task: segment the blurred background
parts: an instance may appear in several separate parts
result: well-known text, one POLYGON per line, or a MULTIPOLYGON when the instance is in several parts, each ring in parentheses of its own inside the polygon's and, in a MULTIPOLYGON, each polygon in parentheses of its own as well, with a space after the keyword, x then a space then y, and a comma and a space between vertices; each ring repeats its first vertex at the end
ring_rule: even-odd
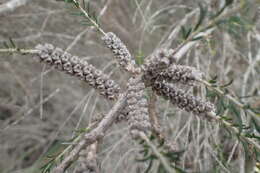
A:
MULTIPOLYGON (((65 143, 75 136, 76 130, 86 127, 92 117, 99 116, 107 112, 111 107, 113 103, 106 100, 85 83, 37 62, 31 55, 7 54, 0 54, 0 173, 9 173, 13 172, 22 173, 38 173, 46 161, 47 155, 51 155, 62 149, 65 143)), ((81 23, 85 20, 80 16, 76 15, 77 10, 70 4, 56 0, 20 0, 25 4, 9 10, 5 5, 13 0, 0 0, 0 47, 11 38, 21 48, 33 49, 37 44, 50 43, 80 57, 85 57, 94 65, 108 74, 120 84, 124 89, 129 75, 119 70, 110 51, 103 45, 100 34, 94 29, 81 23)), ((232 84, 228 86, 230 93, 255 108, 260 108, 259 88, 260 90, 260 1, 255 0, 241 1, 234 0, 232 7, 244 3, 244 7, 233 14, 234 18, 225 24, 218 27, 212 34, 201 40, 182 57, 179 63, 193 66, 202 71, 207 80, 217 76, 218 84, 225 84, 233 80, 232 84)), ((213 13, 219 10, 224 1, 214 0, 104 0, 95 1, 90 0, 91 11, 95 12, 100 19, 100 24, 104 31, 116 33, 127 46, 134 57, 143 59, 159 47, 174 48, 182 42, 180 26, 191 26, 195 24, 199 14, 199 3, 208 8, 208 11, 213 13)), ((160 116, 161 125, 171 140, 175 142, 179 150, 185 150, 180 162, 181 167, 188 172, 253 172, 249 163, 255 164, 254 158, 247 158, 242 146, 236 139, 225 132, 219 124, 211 124, 205 120, 180 110, 162 98, 158 98, 157 111, 160 116)), ((136 162, 135 157, 140 147, 128 134, 126 123, 120 123, 113 126, 99 147, 98 158, 102 172, 142 172, 147 164, 142 162, 136 162)), ((185 88, 187 92, 192 92, 205 99, 207 91, 204 86, 185 88)), ((73 173, 73 168, 68 171, 73 173)))

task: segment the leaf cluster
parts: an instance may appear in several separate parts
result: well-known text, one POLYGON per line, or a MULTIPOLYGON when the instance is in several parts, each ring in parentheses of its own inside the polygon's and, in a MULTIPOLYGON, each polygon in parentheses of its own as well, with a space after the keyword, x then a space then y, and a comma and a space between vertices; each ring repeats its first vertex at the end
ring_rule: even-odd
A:
POLYGON ((193 41, 200 40, 204 37, 200 36, 196 36, 197 33, 205 31, 215 26, 220 24, 220 22, 215 22, 215 21, 225 10, 228 7, 233 3, 233 0, 225 0, 225 3, 222 8, 221 8, 214 14, 210 14, 206 6, 205 6, 200 3, 198 4, 199 8, 199 16, 197 21, 195 25, 190 27, 185 26, 181 26, 181 30, 180 35, 181 33, 182 40, 186 41, 188 40, 193 41), (205 22, 205 21, 209 22, 203 28, 203 25, 205 22))
MULTIPOLYGON (((186 172, 177 166, 177 165, 180 160, 182 155, 184 152, 184 150, 178 151, 170 151, 164 148, 165 141, 159 139, 153 135, 150 136, 150 141, 156 144, 156 147, 160 152, 167 160, 170 164, 170 166, 178 172, 180 173, 184 173, 186 172)), ((148 165, 145 171, 143 172, 147 173, 152 170, 153 165, 155 162, 156 161, 160 162, 159 159, 153 152, 149 145, 146 144, 144 140, 142 140, 138 143, 142 146, 142 150, 139 151, 139 152, 142 156, 143 157, 135 160, 138 162, 148 162, 148 165)), ((157 172, 160 173, 167 173, 162 163, 161 162, 157 168, 157 172)))
MULTIPOLYGON (((230 94, 228 87, 232 84, 233 80, 232 80, 226 84, 222 85, 218 85, 217 82, 217 75, 210 80, 208 82, 212 84, 213 87, 220 88, 225 91, 223 95, 222 95, 218 93, 207 88, 207 92, 206 97, 216 101, 217 114, 224 122, 228 122, 230 126, 235 128, 238 129, 238 133, 236 133, 236 136, 239 141, 243 144, 245 151, 248 151, 248 147, 252 145, 245 140, 243 139, 248 138, 259 140, 260 140, 260 136, 258 135, 260 132, 260 126, 258 121, 253 117, 251 117, 251 122, 247 125, 243 124, 242 117, 243 113, 246 117, 251 115, 247 115, 247 110, 250 110, 258 114, 260 113, 258 109, 256 108, 251 107, 251 105, 247 105, 243 107, 240 107, 235 104, 231 101, 227 99, 226 98, 225 96, 230 94)), ((259 157, 260 153, 257 149, 253 147, 254 152, 251 153, 255 153, 256 158, 260 159, 259 157)), ((224 123, 223 126, 229 133, 231 138, 233 135, 231 134, 233 134, 227 126, 224 123)), ((240 97, 240 102, 243 103, 241 99, 244 97, 240 97)))
POLYGON ((96 26, 100 27, 100 25, 98 17, 94 11, 92 11, 90 4, 91 3, 85 0, 78 1, 74 0, 64 0, 65 3, 72 4, 77 8, 79 8, 81 7, 86 13, 85 13, 81 11, 79 12, 71 12, 71 15, 76 16, 83 17, 84 19, 80 23, 85 26, 96 26), (86 14, 87 14, 88 17, 86 19, 86 14), (82 4, 80 7, 80 2, 82 4), (94 21, 96 25, 93 24, 94 21))

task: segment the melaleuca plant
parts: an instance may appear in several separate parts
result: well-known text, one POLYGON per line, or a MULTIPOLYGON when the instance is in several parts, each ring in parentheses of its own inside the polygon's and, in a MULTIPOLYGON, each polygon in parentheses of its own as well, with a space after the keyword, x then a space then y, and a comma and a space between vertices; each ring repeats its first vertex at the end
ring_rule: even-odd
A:
MULTIPOLYGON (((226 84, 220 84, 215 77, 211 78, 206 74, 206 70, 181 62, 182 57, 197 44, 204 43, 209 40, 216 30, 224 26, 232 20, 230 16, 236 15, 243 6, 235 4, 232 0, 225 0, 215 11, 202 4, 198 5, 196 20, 189 25, 182 24, 176 27, 180 36, 177 42, 177 46, 172 46, 171 42, 166 41, 153 50, 150 55, 137 57, 128 49, 128 43, 124 43, 115 32, 107 31, 101 26, 98 16, 94 13, 89 3, 84 0, 65 0, 62 2, 77 10, 76 16, 84 19, 83 24, 95 29, 98 38, 111 54, 119 68, 115 67, 122 75, 126 74, 126 84, 122 84, 120 81, 99 69, 87 59, 72 54, 56 45, 41 42, 31 49, 19 48, 11 38, 8 43, 4 43, 5 48, 0 49, 0 53, 16 53, 28 56, 32 55, 35 60, 60 72, 65 73, 82 81, 94 90, 112 105, 101 117, 92 118, 88 126, 77 131, 58 154, 49 157, 46 163, 41 166, 41 172, 45 173, 50 172, 58 173, 69 172, 74 168, 75 172, 80 173, 93 172, 97 173, 104 172, 102 165, 102 158, 97 158, 100 152, 98 148, 106 139, 109 130, 113 128, 113 124, 126 126, 127 134, 131 141, 138 146, 134 161, 142 166, 138 167, 139 172, 185 172, 203 170, 197 167, 191 149, 198 150, 198 153, 208 149, 204 145, 202 148, 193 146, 185 147, 178 145, 178 140, 184 143, 189 143, 194 137, 194 131, 189 131, 191 127, 184 126, 172 139, 168 132, 172 132, 174 127, 169 128, 166 121, 162 121, 159 110, 163 109, 166 103, 174 116, 182 113, 191 117, 195 115, 191 120, 197 120, 204 123, 197 125, 199 137, 195 140, 199 145, 205 142, 204 135, 210 136, 210 134, 200 134, 200 127, 215 126, 222 129, 221 140, 226 139, 225 135, 229 134, 231 139, 242 144, 244 151, 252 161, 254 169, 260 153, 259 136, 259 111, 232 94, 228 88, 233 81, 226 84), (251 118, 246 120, 242 118, 241 113, 251 118), (183 131, 187 131, 187 138, 182 137, 183 131)), ((236 149, 229 151, 232 155, 226 159, 223 152, 218 157, 219 147, 215 146, 214 156, 218 158, 213 167, 229 173, 229 163, 236 149)), ((207 156, 198 154, 202 159, 207 156)), ((171 116, 164 115, 164 119, 171 116)), ((186 123, 179 121, 180 125, 186 123)), ((118 166, 114 168, 115 172, 118 166)))

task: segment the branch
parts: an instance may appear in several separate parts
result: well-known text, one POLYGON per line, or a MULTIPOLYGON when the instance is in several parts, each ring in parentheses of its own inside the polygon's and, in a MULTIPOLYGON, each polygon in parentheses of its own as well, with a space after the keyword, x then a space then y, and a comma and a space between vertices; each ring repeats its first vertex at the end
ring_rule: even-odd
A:
MULTIPOLYGON (((213 85, 206 81, 201 79, 201 80, 198 81, 200 82, 207 86, 218 93, 225 97, 239 107, 243 109, 247 107, 248 106, 244 104, 239 101, 235 98, 228 94, 224 94, 226 93, 220 89, 221 88, 215 87, 213 85)), ((259 120, 259 116, 251 110, 250 109, 246 109, 247 112, 257 120, 259 120)))
POLYGON ((77 158, 78 154, 82 149, 83 148, 93 143, 104 136, 106 131, 113 123, 116 119, 121 109, 125 106, 127 90, 126 92, 120 95, 118 100, 116 103, 109 112, 102 120, 95 129, 88 133, 84 136, 84 140, 80 141, 77 145, 66 158, 62 161, 60 165, 54 169, 53 173, 63 173, 70 164, 77 158))
POLYGON ((254 140, 244 135, 246 134, 241 133, 240 130, 233 126, 234 125, 225 120, 221 117, 220 116, 216 116, 215 113, 209 112, 207 116, 210 116, 214 122, 217 122, 224 125, 224 126, 230 130, 235 134, 246 142, 252 145, 260 152, 260 145, 254 140))

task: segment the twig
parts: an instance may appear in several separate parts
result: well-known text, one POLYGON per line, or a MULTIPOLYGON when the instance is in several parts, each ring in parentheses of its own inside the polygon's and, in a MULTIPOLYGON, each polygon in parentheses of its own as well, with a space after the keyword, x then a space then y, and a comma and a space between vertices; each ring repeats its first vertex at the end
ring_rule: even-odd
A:
POLYGON ((209 115, 207 116, 210 116, 214 121, 224 125, 224 126, 230 130, 234 133, 236 134, 245 141, 252 145, 259 151, 260 151, 260 145, 252 139, 245 136, 245 134, 241 133, 240 132, 238 128, 237 130, 237 128, 233 126, 234 125, 225 120, 222 117, 218 116, 214 115, 216 114, 212 114, 211 112, 207 114, 209 115))
POLYGON ((139 132, 139 135, 141 139, 142 139, 149 145, 153 152, 158 158, 164 167, 167 172, 172 173, 176 172, 175 171, 175 170, 171 168, 169 163, 162 154, 158 151, 156 147, 143 132, 139 132))
POLYGON ((84 15, 94 26, 96 28, 98 28, 96 29, 104 35, 106 35, 106 34, 96 21, 93 20, 80 4, 77 0, 73 0, 74 3, 77 4, 77 7, 84 15))
MULTIPOLYGON (((259 151, 260 151, 260 146, 257 142, 252 139, 245 136, 243 136, 245 135, 241 133, 239 136, 241 138, 245 141, 252 145, 259 151)), ((232 133, 239 134, 239 130, 236 128, 232 126, 232 124, 222 119, 219 119, 219 122, 223 124, 226 127, 232 131, 234 132, 232 133)))
POLYGON ((198 81, 200 82, 212 89, 218 93, 225 97, 229 100, 231 101, 239 107, 246 110, 248 113, 258 120, 259 120, 259 116, 253 112, 253 111, 249 109, 244 109, 248 106, 244 104, 239 101, 230 95, 229 94, 225 94, 225 92, 220 89, 221 88, 215 87, 213 85, 206 81, 201 79, 201 80, 198 81))
POLYGON ((27 49, 13 48, 9 48, 5 49, 0 49, 0 53, 13 53, 28 54, 36 54, 40 51, 33 49, 27 49))
POLYGON ((126 97, 127 91, 119 96, 119 98, 117 102, 112 108, 109 112, 102 120, 95 129, 88 133, 84 136, 84 140, 80 141, 77 145, 71 152, 61 163, 58 167, 55 168, 53 172, 56 173, 63 173, 66 168, 77 158, 78 154, 81 150, 84 147, 93 143, 104 136, 107 130, 113 123, 116 119, 118 114, 120 111, 125 105, 126 99, 126 97))
MULTIPOLYGON (((84 130, 84 132, 80 134, 76 137, 75 137, 71 143, 76 144, 74 143, 78 143, 81 139, 82 141, 82 139, 84 135, 83 133, 86 133, 90 131, 96 127, 97 126, 97 122, 95 122, 91 124, 84 130)), ((63 160, 62 159, 65 155, 66 153, 70 153, 68 152, 72 149, 73 145, 70 145, 66 147, 62 152, 57 155, 53 161, 56 162, 58 162, 59 160, 63 160)))

